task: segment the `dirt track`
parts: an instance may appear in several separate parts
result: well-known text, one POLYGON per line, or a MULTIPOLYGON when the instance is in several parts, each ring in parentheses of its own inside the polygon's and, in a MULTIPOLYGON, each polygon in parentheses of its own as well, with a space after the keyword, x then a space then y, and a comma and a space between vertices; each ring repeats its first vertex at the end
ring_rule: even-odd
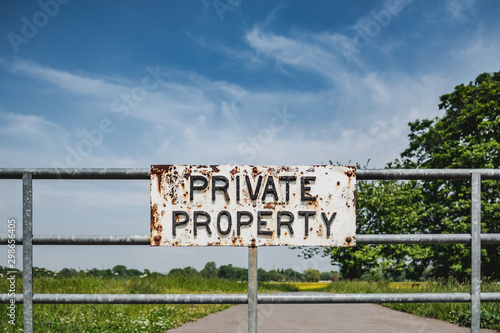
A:
MULTIPOLYGON (((392 333, 401 333, 405 332, 418 333, 436 332, 443 333, 465 333, 470 332, 469 328, 460 327, 446 322, 432 319, 423 318, 400 312, 375 304, 263 304, 258 306, 258 333, 265 333, 269 332, 276 333, 302 332, 329 333, 333 332, 392 333)), ((187 323, 179 328, 167 331, 171 333, 216 333, 247 333, 247 305, 238 305, 218 313, 212 314, 195 322, 187 323)), ((492 330, 480 330, 484 332, 496 332, 492 330)))

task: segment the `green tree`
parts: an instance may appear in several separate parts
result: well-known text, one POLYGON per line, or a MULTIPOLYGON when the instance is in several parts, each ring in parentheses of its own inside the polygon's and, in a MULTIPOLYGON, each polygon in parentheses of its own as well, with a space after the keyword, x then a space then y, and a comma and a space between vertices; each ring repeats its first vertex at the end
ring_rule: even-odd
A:
POLYGON ((220 266, 218 273, 218 277, 228 279, 241 281, 245 281, 248 280, 248 269, 237 267, 233 267, 232 264, 228 264, 230 265, 224 265, 220 266))
POLYGON ((212 278, 217 277, 218 273, 218 270, 216 266, 216 263, 212 261, 213 262, 207 262, 204 267, 200 272, 203 278, 212 278))
MULTIPOLYGON (((500 168, 500 72, 480 74, 473 83, 458 85, 452 93, 441 96, 439 108, 445 111, 445 115, 441 118, 418 120, 409 124, 411 130, 409 147, 401 155, 401 160, 396 166, 408 168, 500 168)), ((471 197, 470 182, 451 180, 420 182, 425 203, 430 209, 420 217, 424 230, 433 233, 469 233, 471 228, 471 197)), ((446 276, 450 273, 460 279, 470 277, 470 246, 461 244, 443 245, 433 247, 431 262, 434 267, 434 276, 446 276)), ((491 180, 482 180, 482 233, 500 233, 500 182, 491 180)), ((500 245, 484 245, 482 253, 482 274, 496 279, 500 279, 500 245)))
MULTIPOLYGON (((357 208, 356 216, 357 222, 356 228, 358 234, 364 234, 419 233, 419 215, 425 213, 425 206, 420 202, 421 190, 416 182, 380 181, 358 181, 356 202, 357 208)), ((418 279, 428 264, 424 261, 429 255, 427 247, 416 245, 382 245, 377 244, 352 247, 342 247, 326 248, 322 251, 318 248, 303 248, 303 254, 306 259, 321 253, 325 256, 330 256, 332 263, 338 265, 343 279, 356 279, 376 274, 382 265, 383 271, 392 276, 399 276, 404 273, 408 278, 418 279), (409 262, 409 257, 414 260, 409 262)))
POLYGON ((321 272, 320 279, 322 281, 331 281, 333 276, 332 273, 333 272, 321 272))
POLYGON ((168 276, 184 276, 185 274, 184 270, 181 268, 174 268, 169 271, 168 276))
POLYGON ((127 270, 126 266, 122 265, 117 265, 112 268, 112 271, 115 275, 124 276, 126 275, 127 270))
POLYGON ((320 280, 321 274, 319 271, 311 268, 307 269, 304 272, 305 281, 310 282, 317 282, 320 280))
POLYGON ((128 276, 138 276, 142 275, 141 271, 140 271, 136 269, 127 269, 125 274, 128 276))
POLYGON ((278 282, 283 281, 285 280, 285 276, 277 271, 273 269, 268 272, 268 277, 269 281, 274 281, 278 282))
POLYGON ((190 266, 188 266, 183 269, 184 275, 189 276, 195 276, 199 275, 199 272, 194 268, 190 266))
POLYGON ((264 269, 262 268, 258 268, 257 273, 257 278, 259 282, 265 282, 269 281, 269 276, 268 272, 264 269))
POLYGON ((294 270, 290 268, 289 268, 285 270, 281 273, 285 276, 286 281, 304 281, 303 274, 294 270))
MULTIPOLYGON (((474 82, 456 87, 452 93, 441 96, 439 108, 445 112, 442 117, 419 120, 410 123, 409 146, 401 155, 400 159, 388 164, 386 168, 498 168, 500 164, 500 72, 490 74, 486 73, 479 75, 474 82)), ((422 181, 359 181, 357 192, 357 233, 369 234, 460 233, 469 233, 471 228, 470 214, 471 210, 470 182, 458 180, 422 181)), ((338 263, 343 278, 350 279, 368 275, 375 276, 381 272, 395 280, 453 276, 463 280, 470 276, 470 246, 463 244, 444 245, 380 245, 358 246, 354 248, 326 248, 323 254, 331 257, 333 263, 338 263)), ((491 180, 482 180, 482 233, 500 233, 500 182, 491 180)), ((482 275, 500 279, 500 245, 483 245, 482 258, 482 275)), ((321 251, 313 249, 303 250, 304 256, 309 257, 321 251)))
POLYGON ((100 271, 102 272, 102 276, 106 277, 110 277, 113 276, 113 273, 111 269, 108 269, 100 271))

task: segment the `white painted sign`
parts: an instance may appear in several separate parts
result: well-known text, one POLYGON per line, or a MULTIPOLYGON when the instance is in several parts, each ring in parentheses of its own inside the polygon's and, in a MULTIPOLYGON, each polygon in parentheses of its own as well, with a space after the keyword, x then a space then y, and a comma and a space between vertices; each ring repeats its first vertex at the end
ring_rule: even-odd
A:
POLYGON ((151 246, 354 246, 356 242, 356 220, 355 207, 356 171, 355 167, 334 166, 281 166, 191 165, 152 165, 151 170, 151 246))

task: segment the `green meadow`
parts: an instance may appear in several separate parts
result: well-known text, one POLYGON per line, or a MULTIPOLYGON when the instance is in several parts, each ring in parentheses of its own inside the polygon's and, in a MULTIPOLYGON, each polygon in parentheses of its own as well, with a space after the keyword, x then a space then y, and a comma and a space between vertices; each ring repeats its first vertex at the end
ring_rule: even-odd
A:
MULTIPOLYGON (((34 304, 34 332, 163 332, 212 313, 226 309, 231 305, 100 305, 34 304)), ((84 273, 69 277, 59 276, 34 276, 34 293, 131 294, 238 293, 247 294, 247 283, 216 277, 209 278, 198 275, 189 276, 183 275, 166 275, 153 273, 148 275, 134 276, 90 276, 84 273)), ((274 282, 259 283, 259 293, 306 290, 325 291, 335 293, 397 293, 410 292, 415 293, 438 292, 470 292, 470 284, 453 281, 415 282, 375 282, 342 280, 333 283, 315 282, 304 283, 274 282)), ((449 303, 413 304, 383 304, 391 308, 421 316, 444 320, 464 326, 470 325, 470 305, 466 303, 449 303)), ((481 307, 482 327, 500 330, 500 303, 483 303, 481 307)), ((16 305, 16 316, 15 325, 8 324, 7 305, 3 303, 0 307, 0 332, 21 332, 23 320, 21 304, 16 305)), ((482 284, 482 292, 500 292, 500 282, 486 282, 482 284)), ((0 291, 8 290, 8 282, 4 276, 0 281, 0 291)), ((18 277, 16 287, 18 293, 22 293, 22 278, 18 277)))
MULTIPOLYGON (((163 332, 169 329, 177 327, 186 322, 195 320, 206 315, 226 309, 231 305, 128 305, 122 305, 34 304, 34 332, 163 332)), ((64 277, 40 277, 34 278, 33 293, 128 294, 162 294, 207 293, 247 293, 247 286, 246 282, 240 282, 219 278, 210 278, 182 276, 170 276, 159 275, 143 277, 102 277, 86 276, 64 277)), ((14 326, 8 323, 7 311, 7 305, 3 303, 0 307, 0 331, 7 332, 21 332, 23 325, 22 304, 16 305, 16 318, 14 326)), ((290 290, 286 284, 261 284, 258 292, 267 293, 290 290)), ((16 282, 17 292, 22 293, 22 279, 18 278, 16 282)), ((3 279, 0 282, 0 290, 8 290, 7 280, 3 279)))

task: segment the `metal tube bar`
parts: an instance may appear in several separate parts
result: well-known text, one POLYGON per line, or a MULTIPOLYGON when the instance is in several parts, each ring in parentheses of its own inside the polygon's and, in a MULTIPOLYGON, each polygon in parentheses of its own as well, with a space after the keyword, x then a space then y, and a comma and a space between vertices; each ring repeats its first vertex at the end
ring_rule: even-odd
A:
MULTIPOLYGON (((243 304, 247 303, 248 296, 245 294, 33 294, 33 303, 40 304, 243 304)), ((8 303, 10 299, 7 294, 0 294, 0 303, 8 303)), ((16 294, 16 302, 23 303, 22 294, 16 294)))
POLYGON ((359 180, 407 180, 415 179, 428 180, 449 179, 466 180, 470 180, 470 176, 472 172, 480 173, 483 179, 500 179, 500 169, 381 169, 377 170, 373 169, 369 170, 365 169, 358 169, 356 172, 356 178, 359 180))
POLYGON ((437 303, 460 302, 470 302, 472 296, 468 293, 388 293, 366 294, 317 294, 295 295, 291 294, 260 294, 258 298, 259 303, 264 304, 270 304, 281 303, 285 304, 306 303, 437 303))
POLYGON ((0 179, 21 179, 24 173, 28 172, 32 173, 34 179, 130 179, 150 179, 150 169, 110 168, 43 168, 29 169, 7 168, 0 168, 0 179))
POLYGON ((488 234, 480 234, 481 244, 499 244, 500 242, 500 233, 492 233, 488 234))
MULTIPOLYGON (((33 175, 33 179, 149 179, 150 175, 150 170, 145 168, 130 169, 126 168, 37 168, 30 169, 14 168, 0 168, 0 179, 21 179, 24 172, 31 172, 33 175)), ((358 180, 419 179, 435 180, 438 179, 454 179, 469 180, 471 172, 476 172, 480 173, 483 179, 500 179, 500 169, 358 169, 356 173, 358 180)))
POLYGON ((248 250, 248 333, 257 333, 257 315, 258 293, 257 265, 257 247, 249 247, 248 250))
MULTIPOLYGON (((360 234, 356 236, 356 241, 357 245, 364 244, 443 244, 462 243, 466 244, 471 242, 471 238, 470 234, 360 234)), ((500 233, 498 239, 500 242, 500 233)))
MULTIPOLYGON (((243 294, 33 294, 33 303, 38 304, 243 304, 248 303, 248 294, 243 294)), ((291 293, 287 294, 258 294, 257 301, 262 304, 275 304, 280 303, 287 304, 310 303, 467 303, 471 301, 471 293, 388 293, 366 294, 298 294, 291 293)), ((481 302, 500 302, 500 292, 491 292, 489 293, 480 293, 481 302)), ((9 303, 11 298, 8 294, 0 294, 0 303, 9 303)), ((23 303, 23 294, 15 294, 16 303, 23 303)))
POLYGON ((139 235, 131 235, 127 236, 113 235, 106 236, 96 235, 52 235, 45 236, 38 236, 34 237, 34 244, 41 245, 150 245, 150 237, 146 235, 143 236, 139 235))
POLYGON ((32 174, 29 172, 25 172, 22 177, 23 201, 23 283, 23 331, 26 333, 33 333, 33 303, 32 299, 33 293, 33 276, 32 278, 33 264, 32 223, 32 199, 33 195, 32 178, 32 174))
MULTIPOLYGON (((32 241, 34 245, 150 245, 150 235, 67 235, 34 235, 32 241)), ((471 234, 357 234, 357 245, 376 244, 471 244, 471 234)), ((489 234, 480 234, 481 244, 500 244, 500 233, 493 233, 489 234)), ((0 235, 0 245, 7 245, 9 239, 7 235, 0 235)), ((22 244, 22 237, 16 237, 16 244, 22 244)))
POLYGON ((481 241, 480 237, 481 229, 481 174, 477 172, 471 172, 471 194, 472 198, 471 211, 471 289, 471 333, 480 333, 480 301, 481 279, 481 241))
POLYGON ((491 292, 487 293, 480 293, 480 296, 481 302, 500 302, 500 292, 491 292))

